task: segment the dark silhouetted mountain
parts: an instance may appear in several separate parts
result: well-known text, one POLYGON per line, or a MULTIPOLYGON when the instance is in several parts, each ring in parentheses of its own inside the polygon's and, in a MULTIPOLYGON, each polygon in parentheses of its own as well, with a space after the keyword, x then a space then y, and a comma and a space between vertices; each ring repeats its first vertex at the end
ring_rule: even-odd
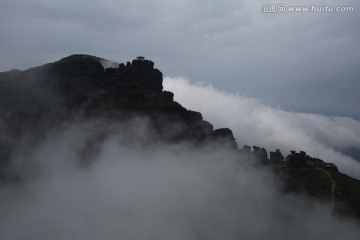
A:
MULTIPOLYGON (((72 55, 59 61, 24 71, 14 70, 0 73, 0 111, 1 115, 0 158, 0 175, 3 180, 8 179, 6 168, 13 148, 22 137, 31 136, 33 142, 42 137, 49 130, 65 121, 77 117, 89 119, 98 117, 122 121, 139 116, 148 119, 155 134, 161 141, 173 143, 184 141, 197 145, 212 142, 234 151, 238 151, 236 142, 231 130, 227 128, 214 130, 212 125, 203 119, 201 113, 186 109, 173 99, 174 93, 163 91, 162 80, 162 73, 154 67, 154 63, 141 57, 125 64, 120 64, 115 68, 107 68, 102 65, 104 59, 87 55, 72 55)), ((243 150, 239 150, 239 156, 244 160, 254 161, 259 166, 267 166, 275 171, 283 182, 284 191, 295 193, 305 193, 318 199, 332 204, 333 211, 344 216, 352 216, 360 219, 360 181, 339 172, 335 165, 327 163, 319 159, 312 158, 303 152, 298 153, 292 152, 285 160, 279 149, 270 153, 270 160, 266 149, 254 146, 252 152, 250 146, 244 146, 243 150)), ((101 140, 103 136, 99 136, 87 144, 89 149, 96 149, 96 143, 101 140)))
MULTIPOLYGON (((200 113, 188 110, 173 100, 173 93, 162 90, 162 74, 159 70, 155 69, 152 61, 141 59, 134 59, 132 63, 120 64, 118 68, 104 68, 101 63, 101 58, 85 55, 72 55, 57 62, 24 71, 11 71, 0 74, 0 107, 9 130, 9 134, 16 136, 31 132, 37 134, 46 130, 52 125, 65 119, 74 112, 81 113, 85 116, 90 117, 103 116, 115 118, 137 115, 149 117, 161 138, 165 140, 185 140, 195 142, 219 138, 218 133, 213 131, 213 127, 209 122, 204 121, 200 113), (168 131, 169 123, 176 123, 178 130, 168 131)), ((232 142, 230 145, 236 146, 235 140, 230 130, 225 130, 221 140, 226 139, 232 142)))

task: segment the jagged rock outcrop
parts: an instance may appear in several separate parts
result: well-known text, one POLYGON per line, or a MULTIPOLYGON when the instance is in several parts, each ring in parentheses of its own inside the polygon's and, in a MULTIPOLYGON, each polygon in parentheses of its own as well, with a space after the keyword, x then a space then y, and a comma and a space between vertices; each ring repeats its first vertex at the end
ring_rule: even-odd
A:
POLYGON ((229 128, 220 128, 222 129, 217 129, 214 131, 211 134, 214 140, 218 142, 224 143, 225 146, 231 149, 237 150, 238 147, 232 132, 229 128))
POLYGON ((295 151, 291 151, 291 153, 288 157, 287 155, 287 160, 288 166, 293 167, 301 167, 306 166, 306 153, 304 151, 300 151, 300 153, 296 153, 295 151))
POLYGON ((253 159, 254 159, 259 163, 266 164, 268 163, 268 159, 267 152, 265 148, 261 148, 256 146, 253 146, 253 154, 252 152, 253 159))
POLYGON ((281 149, 276 149, 276 151, 274 152, 270 152, 270 160, 271 162, 275 162, 282 161, 284 158, 280 150, 281 149))
POLYGON ((249 145, 245 145, 244 144, 243 149, 239 149, 239 153, 241 158, 243 159, 250 160, 252 159, 251 147, 249 145))
MULTIPOLYGON (((102 117, 118 121, 126 120, 138 115, 147 119, 156 137, 163 141, 175 143, 185 141, 197 145, 210 142, 229 149, 237 150, 237 144, 231 130, 227 128, 216 129, 208 122, 203 119, 201 113, 186 109, 174 100, 174 93, 163 91, 162 80, 162 73, 154 67, 154 63, 141 56, 131 62, 121 63, 115 68, 104 68, 99 57, 78 54, 70 56, 53 63, 23 71, 16 70, 0 73, 0 131, 0 179, 6 177, 6 169, 12 148, 17 144, 17 140, 25 136, 31 136, 33 142, 37 136, 42 137, 45 132, 75 115, 88 119, 102 117)), ((335 211, 344 215, 354 216, 360 218, 360 181, 339 173, 335 165, 327 163, 319 159, 312 158, 304 152, 297 153, 293 151, 285 160, 279 149, 274 152, 270 152, 270 160, 265 148, 254 146, 252 152, 250 146, 246 145, 238 152, 242 159, 255 161, 258 165, 273 169, 283 179, 285 191, 296 192, 305 192, 320 199, 329 200, 330 175, 337 184, 335 190, 335 211)), ((84 160, 90 155, 97 151, 96 146, 107 136, 100 134, 83 146, 84 150, 80 154, 84 160)))
POLYGON ((163 90, 162 81, 162 73, 154 67, 154 63, 141 56, 125 65, 120 63, 118 68, 104 68, 99 57, 77 54, 62 59, 56 62, 24 71, 13 71, 0 73, 0 109, 2 113, 6 113, 5 120, 11 134, 15 132, 20 135, 26 132, 39 133, 42 128, 46 128, 53 122, 60 122, 73 113, 81 113, 88 117, 104 116, 120 120, 134 115, 147 117, 161 138, 167 141, 190 141, 196 143, 217 139, 221 142, 225 142, 235 148, 236 142, 230 129, 215 131, 210 123, 203 120, 201 113, 188 110, 173 100, 174 94, 163 90))
MULTIPOLYGON (((196 144, 211 142, 231 148, 236 149, 236 142, 230 129, 223 129, 215 130, 211 124, 203 119, 201 113, 189 110, 174 101, 174 94, 168 91, 163 91, 162 80, 162 73, 154 67, 154 63, 141 57, 115 68, 104 68, 100 58, 87 55, 73 55, 55 62, 24 71, 13 70, 8 72, 0 73, 0 123, 6 127, 1 127, 0 143, 5 142, 8 147, 0 147, 0 179, 10 180, 12 177, 7 176, 5 170, 8 164, 9 154, 8 150, 17 145, 18 139, 25 137, 31 137, 33 142, 41 138, 50 129, 74 116, 87 119, 96 118, 104 118, 116 121, 125 121, 134 117, 141 117, 147 120, 150 127, 154 133, 153 141, 178 142, 184 141, 196 144)), ((88 155, 96 152, 96 143, 105 138, 101 133, 101 137, 96 136, 88 143, 84 143, 84 150, 80 153, 81 159, 89 159, 88 155)))

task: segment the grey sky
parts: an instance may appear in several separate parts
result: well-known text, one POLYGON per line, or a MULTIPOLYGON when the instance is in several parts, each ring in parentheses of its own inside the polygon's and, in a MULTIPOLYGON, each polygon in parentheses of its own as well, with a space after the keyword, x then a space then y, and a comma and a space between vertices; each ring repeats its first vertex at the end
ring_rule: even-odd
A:
POLYGON ((360 119, 357 104, 360 100, 359 94, 360 32, 358 25, 360 18, 360 5, 358 1, 344 0, 334 2, 326 0, 300 1, 276 1, 290 5, 309 5, 354 6, 355 10, 351 13, 283 13, 269 14, 261 13, 261 6, 268 1, 230 0, 224 2, 212 0, 205 1, 193 0, 172 1, 158 0, 151 1, 129 0, 78 1, 62 0, 57 1, 33 0, 2 0, 0 4, 0 72, 16 68, 24 69, 53 61, 74 53, 86 53, 121 62, 130 60, 140 54, 153 60, 164 75, 186 77, 193 81, 199 81, 211 83, 221 89, 262 99, 266 102, 296 112, 313 112, 332 115, 349 116, 360 119))

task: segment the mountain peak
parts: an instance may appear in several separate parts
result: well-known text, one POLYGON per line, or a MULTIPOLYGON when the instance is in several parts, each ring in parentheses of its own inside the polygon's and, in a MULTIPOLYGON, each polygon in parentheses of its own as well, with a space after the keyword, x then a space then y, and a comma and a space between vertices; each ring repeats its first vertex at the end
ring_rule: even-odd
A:
POLYGON ((223 149, 230 149, 235 153, 239 155, 239 159, 257 162, 264 166, 269 166, 285 179, 286 190, 297 192, 304 191, 315 197, 327 199, 331 196, 335 205, 334 211, 360 218, 359 206, 360 182, 338 172, 335 166, 307 156, 305 152, 294 153, 285 160, 280 151, 272 152, 268 158, 266 149, 254 146, 254 152, 250 151, 250 146, 246 146, 240 152, 232 132, 229 128, 214 129, 212 125, 203 119, 201 113, 186 109, 173 99, 174 94, 163 90, 163 75, 158 69, 154 68, 154 63, 141 55, 130 62, 118 64, 98 57, 84 54, 74 54, 53 63, 23 71, 11 71, 0 74, 0 113, 4 113, 1 118, 5 133, 0 136, 0 150, 0 181, 4 178, 3 169, 11 150, 16 148, 16 144, 25 136, 41 139, 50 129, 54 129, 74 116, 85 121, 92 119, 105 119, 119 123, 137 116, 147 120, 151 129, 155 133, 153 141, 158 140, 169 143, 187 142, 197 146, 213 143, 223 149), (336 188, 331 185, 332 181, 337 181, 336 189, 329 194, 329 189, 336 188))

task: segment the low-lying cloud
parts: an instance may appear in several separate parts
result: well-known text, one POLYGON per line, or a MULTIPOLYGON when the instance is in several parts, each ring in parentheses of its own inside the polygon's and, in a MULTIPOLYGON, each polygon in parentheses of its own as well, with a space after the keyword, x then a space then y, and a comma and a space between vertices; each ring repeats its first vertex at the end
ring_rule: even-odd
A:
POLYGON ((151 132, 142 119, 124 125, 92 122, 72 124, 47 136, 41 144, 15 156, 17 163, 27 163, 27 179, 24 184, 16 186, 11 185, 0 188, 0 239, 7 239, 110 239, 281 239, 356 239, 359 235, 359 229, 353 223, 340 221, 330 216, 328 206, 323 206, 302 196, 284 195, 278 189, 278 183, 270 171, 254 168, 249 162, 239 159, 237 155, 214 147, 194 148, 185 144, 170 145, 166 144, 143 145, 144 141, 151 140, 151 132), (98 141, 98 150, 92 153, 86 164, 82 163, 82 153, 87 142, 103 132, 112 133, 98 141), (128 142, 129 135, 138 137, 139 141, 128 142))
POLYGON ((286 154, 291 150, 303 150, 312 156, 320 158, 326 161, 336 163, 340 170, 354 177, 360 179, 360 163, 349 156, 344 155, 341 151, 351 148, 360 149, 360 122, 350 118, 313 114, 289 112, 269 105, 257 99, 251 98, 238 94, 234 94, 218 90, 209 85, 195 83, 191 83, 188 79, 166 77, 164 80, 164 88, 174 92, 176 101, 180 102, 184 107, 201 112, 206 120, 210 121, 216 127, 228 127, 232 129, 240 147, 244 144, 262 146, 272 151, 279 148, 286 154))

